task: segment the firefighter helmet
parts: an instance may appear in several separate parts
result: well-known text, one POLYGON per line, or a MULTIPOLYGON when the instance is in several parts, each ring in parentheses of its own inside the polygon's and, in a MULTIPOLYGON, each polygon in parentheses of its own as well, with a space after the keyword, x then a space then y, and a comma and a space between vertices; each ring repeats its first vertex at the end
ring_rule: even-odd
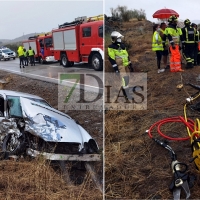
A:
POLYGON ((120 32, 114 31, 111 33, 111 37, 121 38, 125 37, 119 33, 120 32))
POLYGON ((178 20, 178 18, 174 15, 173 15, 169 17, 168 22, 177 22, 178 20))
POLYGON ((193 28, 197 28, 197 24, 193 23, 191 25, 193 28))
POLYGON ((184 25, 190 25, 191 23, 189 19, 187 19, 184 21, 184 25))
POLYGON ((123 35, 116 31, 113 31, 111 34, 111 38, 112 42, 118 41, 117 40, 117 39, 125 37, 123 35))

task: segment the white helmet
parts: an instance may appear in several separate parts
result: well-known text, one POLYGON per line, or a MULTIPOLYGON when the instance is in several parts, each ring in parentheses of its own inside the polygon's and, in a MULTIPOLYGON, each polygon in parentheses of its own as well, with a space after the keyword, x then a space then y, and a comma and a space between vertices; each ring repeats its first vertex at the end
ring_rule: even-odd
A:
POLYGON ((119 38, 123 38, 124 36, 119 33, 120 32, 114 31, 111 33, 111 37, 119 38))

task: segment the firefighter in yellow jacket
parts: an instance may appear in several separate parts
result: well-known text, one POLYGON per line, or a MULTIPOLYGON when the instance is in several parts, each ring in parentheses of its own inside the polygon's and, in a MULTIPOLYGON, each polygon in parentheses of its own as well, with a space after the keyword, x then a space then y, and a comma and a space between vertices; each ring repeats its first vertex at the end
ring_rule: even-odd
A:
POLYGON ((165 30, 165 38, 164 40, 165 42, 167 37, 169 41, 170 59, 170 71, 173 72, 178 72, 185 71, 181 69, 181 55, 180 51, 181 49, 180 44, 180 40, 183 44, 184 42, 184 40, 183 40, 181 28, 178 28, 177 25, 178 20, 176 16, 171 16, 168 20, 169 23, 167 28, 165 30))
POLYGON ((30 62, 31 66, 35 66, 35 61, 34 57, 35 53, 33 49, 32 50, 31 46, 29 46, 28 55, 30 59, 30 62))
POLYGON ((22 65, 24 69, 25 68, 24 65, 24 54, 23 47, 21 46, 19 46, 17 51, 20 61, 20 69, 22 65))
POLYGON ((126 99, 128 99, 132 100, 132 98, 129 93, 129 76, 130 72, 133 72, 134 70, 127 51, 124 43, 122 43, 122 38, 124 38, 124 36, 119 33, 120 32, 114 31, 111 33, 111 37, 112 45, 111 43, 108 47, 108 54, 110 63, 111 63, 114 70, 117 74, 120 74, 122 83, 122 88, 123 94, 126 99))

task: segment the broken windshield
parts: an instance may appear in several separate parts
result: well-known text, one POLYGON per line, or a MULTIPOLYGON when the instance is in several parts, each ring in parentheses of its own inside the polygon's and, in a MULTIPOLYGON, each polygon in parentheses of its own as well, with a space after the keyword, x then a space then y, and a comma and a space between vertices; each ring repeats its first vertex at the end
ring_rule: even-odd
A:
POLYGON ((8 112, 10 117, 21 117, 19 118, 23 117, 22 112, 21 104, 20 101, 20 97, 12 96, 7 96, 8 108, 8 112))

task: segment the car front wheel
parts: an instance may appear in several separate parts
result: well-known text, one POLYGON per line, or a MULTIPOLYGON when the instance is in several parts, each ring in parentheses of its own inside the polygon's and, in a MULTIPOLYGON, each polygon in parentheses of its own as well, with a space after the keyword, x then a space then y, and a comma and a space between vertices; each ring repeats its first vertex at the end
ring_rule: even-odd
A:
POLYGON ((7 134, 4 139, 3 142, 2 148, 3 152, 7 152, 11 155, 18 154, 22 153, 25 141, 25 135, 23 134, 19 137, 14 134, 7 134))

